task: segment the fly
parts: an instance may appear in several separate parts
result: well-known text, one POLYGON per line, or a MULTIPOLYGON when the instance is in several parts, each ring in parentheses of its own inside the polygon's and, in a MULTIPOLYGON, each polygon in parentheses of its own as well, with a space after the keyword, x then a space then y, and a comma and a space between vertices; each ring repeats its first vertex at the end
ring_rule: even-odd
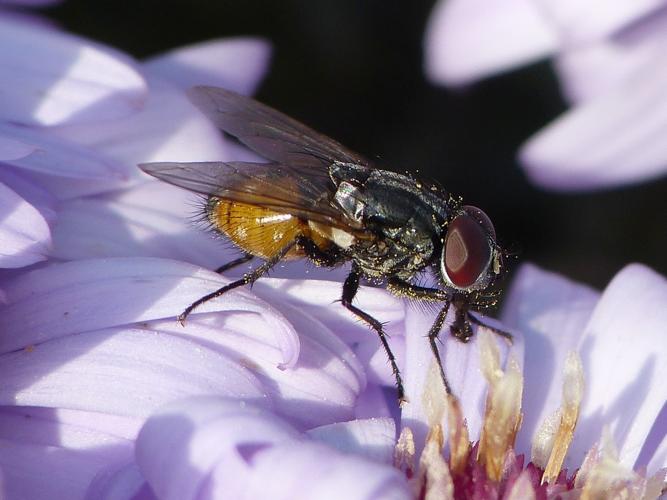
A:
POLYGON ((473 333, 471 324, 484 325, 511 342, 511 334, 484 324, 469 312, 496 304, 494 287, 503 269, 503 253, 496 241, 495 231, 489 217, 477 207, 466 205, 439 186, 376 167, 368 160, 340 144, 275 110, 252 99, 221 88, 199 86, 190 90, 190 98, 219 128, 267 159, 267 163, 231 162, 163 162, 138 165, 143 171, 165 182, 206 196, 205 214, 212 227, 229 239, 244 252, 242 257, 218 269, 220 273, 257 257, 264 262, 242 277, 195 301, 177 317, 181 324, 200 305, 238 287, 253 283, 281 261, 306 258, 320 266, 334 267, 351 261, 351 269, 342 287, 341 304, 377 332, 396 379, 399 401, 404 401, 403 381, 381 322, 353 304, 361 280, 381 281, 394 295, 441 304, 436 320, 428 332, 429 342, 447 392, 451 392, 436 343, 451 304, 455 307, 455 318, 449 333, 466 343, 473 333), (425 287, 415 284, 416 275, 430 270, 437 279, 437 287, 425 287))

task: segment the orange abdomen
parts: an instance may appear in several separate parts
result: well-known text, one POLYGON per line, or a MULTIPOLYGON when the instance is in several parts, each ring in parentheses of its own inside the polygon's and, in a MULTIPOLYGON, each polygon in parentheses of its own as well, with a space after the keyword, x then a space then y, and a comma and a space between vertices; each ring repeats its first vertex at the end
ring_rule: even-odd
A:
MULTIPOLYGON (((288 244, 300 236, 304 236, 310 239, 321 249, 325 249, 331 244, 328 240, 311 230, 307 222, 292 215, 273 211, 262 207, 221 199, 209 203, 208 217, 211 223, 241 249, 248 253, 266 260, 272 257, 288 244)), ((303 257, 303 252, 295 246, 284 258, 291 259, 303 257)))

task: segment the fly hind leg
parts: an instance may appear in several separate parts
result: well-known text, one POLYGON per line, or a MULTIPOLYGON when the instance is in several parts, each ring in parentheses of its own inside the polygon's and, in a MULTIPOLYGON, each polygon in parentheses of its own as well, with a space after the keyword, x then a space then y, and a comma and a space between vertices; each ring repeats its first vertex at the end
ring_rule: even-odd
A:
POLYGON ((387 340, 387 336, 384 331, 382 323, 357 307, 351 304, 358 290, 360 278, 360 273, 354 264, 352 270, 344 282, 341 301, 342 305, 375 330, 379 337, 388 358, 396 380, 398 394, 399 404, 405 402, 405 394, 402 379, 396 361, 395 357, 391 350, 387 340))
POLYGON ((254 256, 249 253, 245 252, 242 256, 223 265, 214 271, 220 274, 229 270, 252 260, 254 256))
POLYGON ((213 292, 202 297, 186 308, 176 319, 184 326, 186 319, 195 309, 203 304, 224 294, 229 291, 239 287, 253 283, 283 259, 296 243, 296 240, 289 243, 272 257, 253 270, 247 273, 241 278, 226 285, 213 292))

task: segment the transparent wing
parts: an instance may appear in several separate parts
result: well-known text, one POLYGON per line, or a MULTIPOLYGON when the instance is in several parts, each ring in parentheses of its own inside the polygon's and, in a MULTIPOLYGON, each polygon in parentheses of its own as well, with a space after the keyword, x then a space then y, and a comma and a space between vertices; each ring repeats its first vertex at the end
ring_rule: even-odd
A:
POLYGON ((315 131, 278 111, 250 98, 222 88, 202 86, 196 86, 189 91, 190 100, 201 109, 218 128, 236 137, 241 142, 262 156, 275 162, 295 166, 328 167, 335 161, 370 166, 371 162, 332 139, 315 131))
POLYGON ((288 213, 307 220, 311 220, 342 228, 361 229, 359 224, 345 217, 344 213, 330 202, 335 186, 325 170, 275 163, 215 162, 196 162, 190 163, 170 162, 143 163, 138 166, 145 172, 165 182, 203 195, 212 196, 271 209, 281 213, 288 213))

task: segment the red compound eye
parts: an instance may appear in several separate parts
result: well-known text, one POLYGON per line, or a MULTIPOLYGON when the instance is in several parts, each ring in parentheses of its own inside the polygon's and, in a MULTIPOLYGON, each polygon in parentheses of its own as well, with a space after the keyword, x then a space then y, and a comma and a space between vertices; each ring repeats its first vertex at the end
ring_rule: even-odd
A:
POLYGON ((488 270, 491 262, 492 248, 489 240, 494 238, 495 232, 489 218, 480 209, 470 206, 465 206, 461 214, 455 217, 449 224, 443 250, 442 263, 446 277, 450 280, 453 285, 459 288, 468 288, 475 284, 488 270))

